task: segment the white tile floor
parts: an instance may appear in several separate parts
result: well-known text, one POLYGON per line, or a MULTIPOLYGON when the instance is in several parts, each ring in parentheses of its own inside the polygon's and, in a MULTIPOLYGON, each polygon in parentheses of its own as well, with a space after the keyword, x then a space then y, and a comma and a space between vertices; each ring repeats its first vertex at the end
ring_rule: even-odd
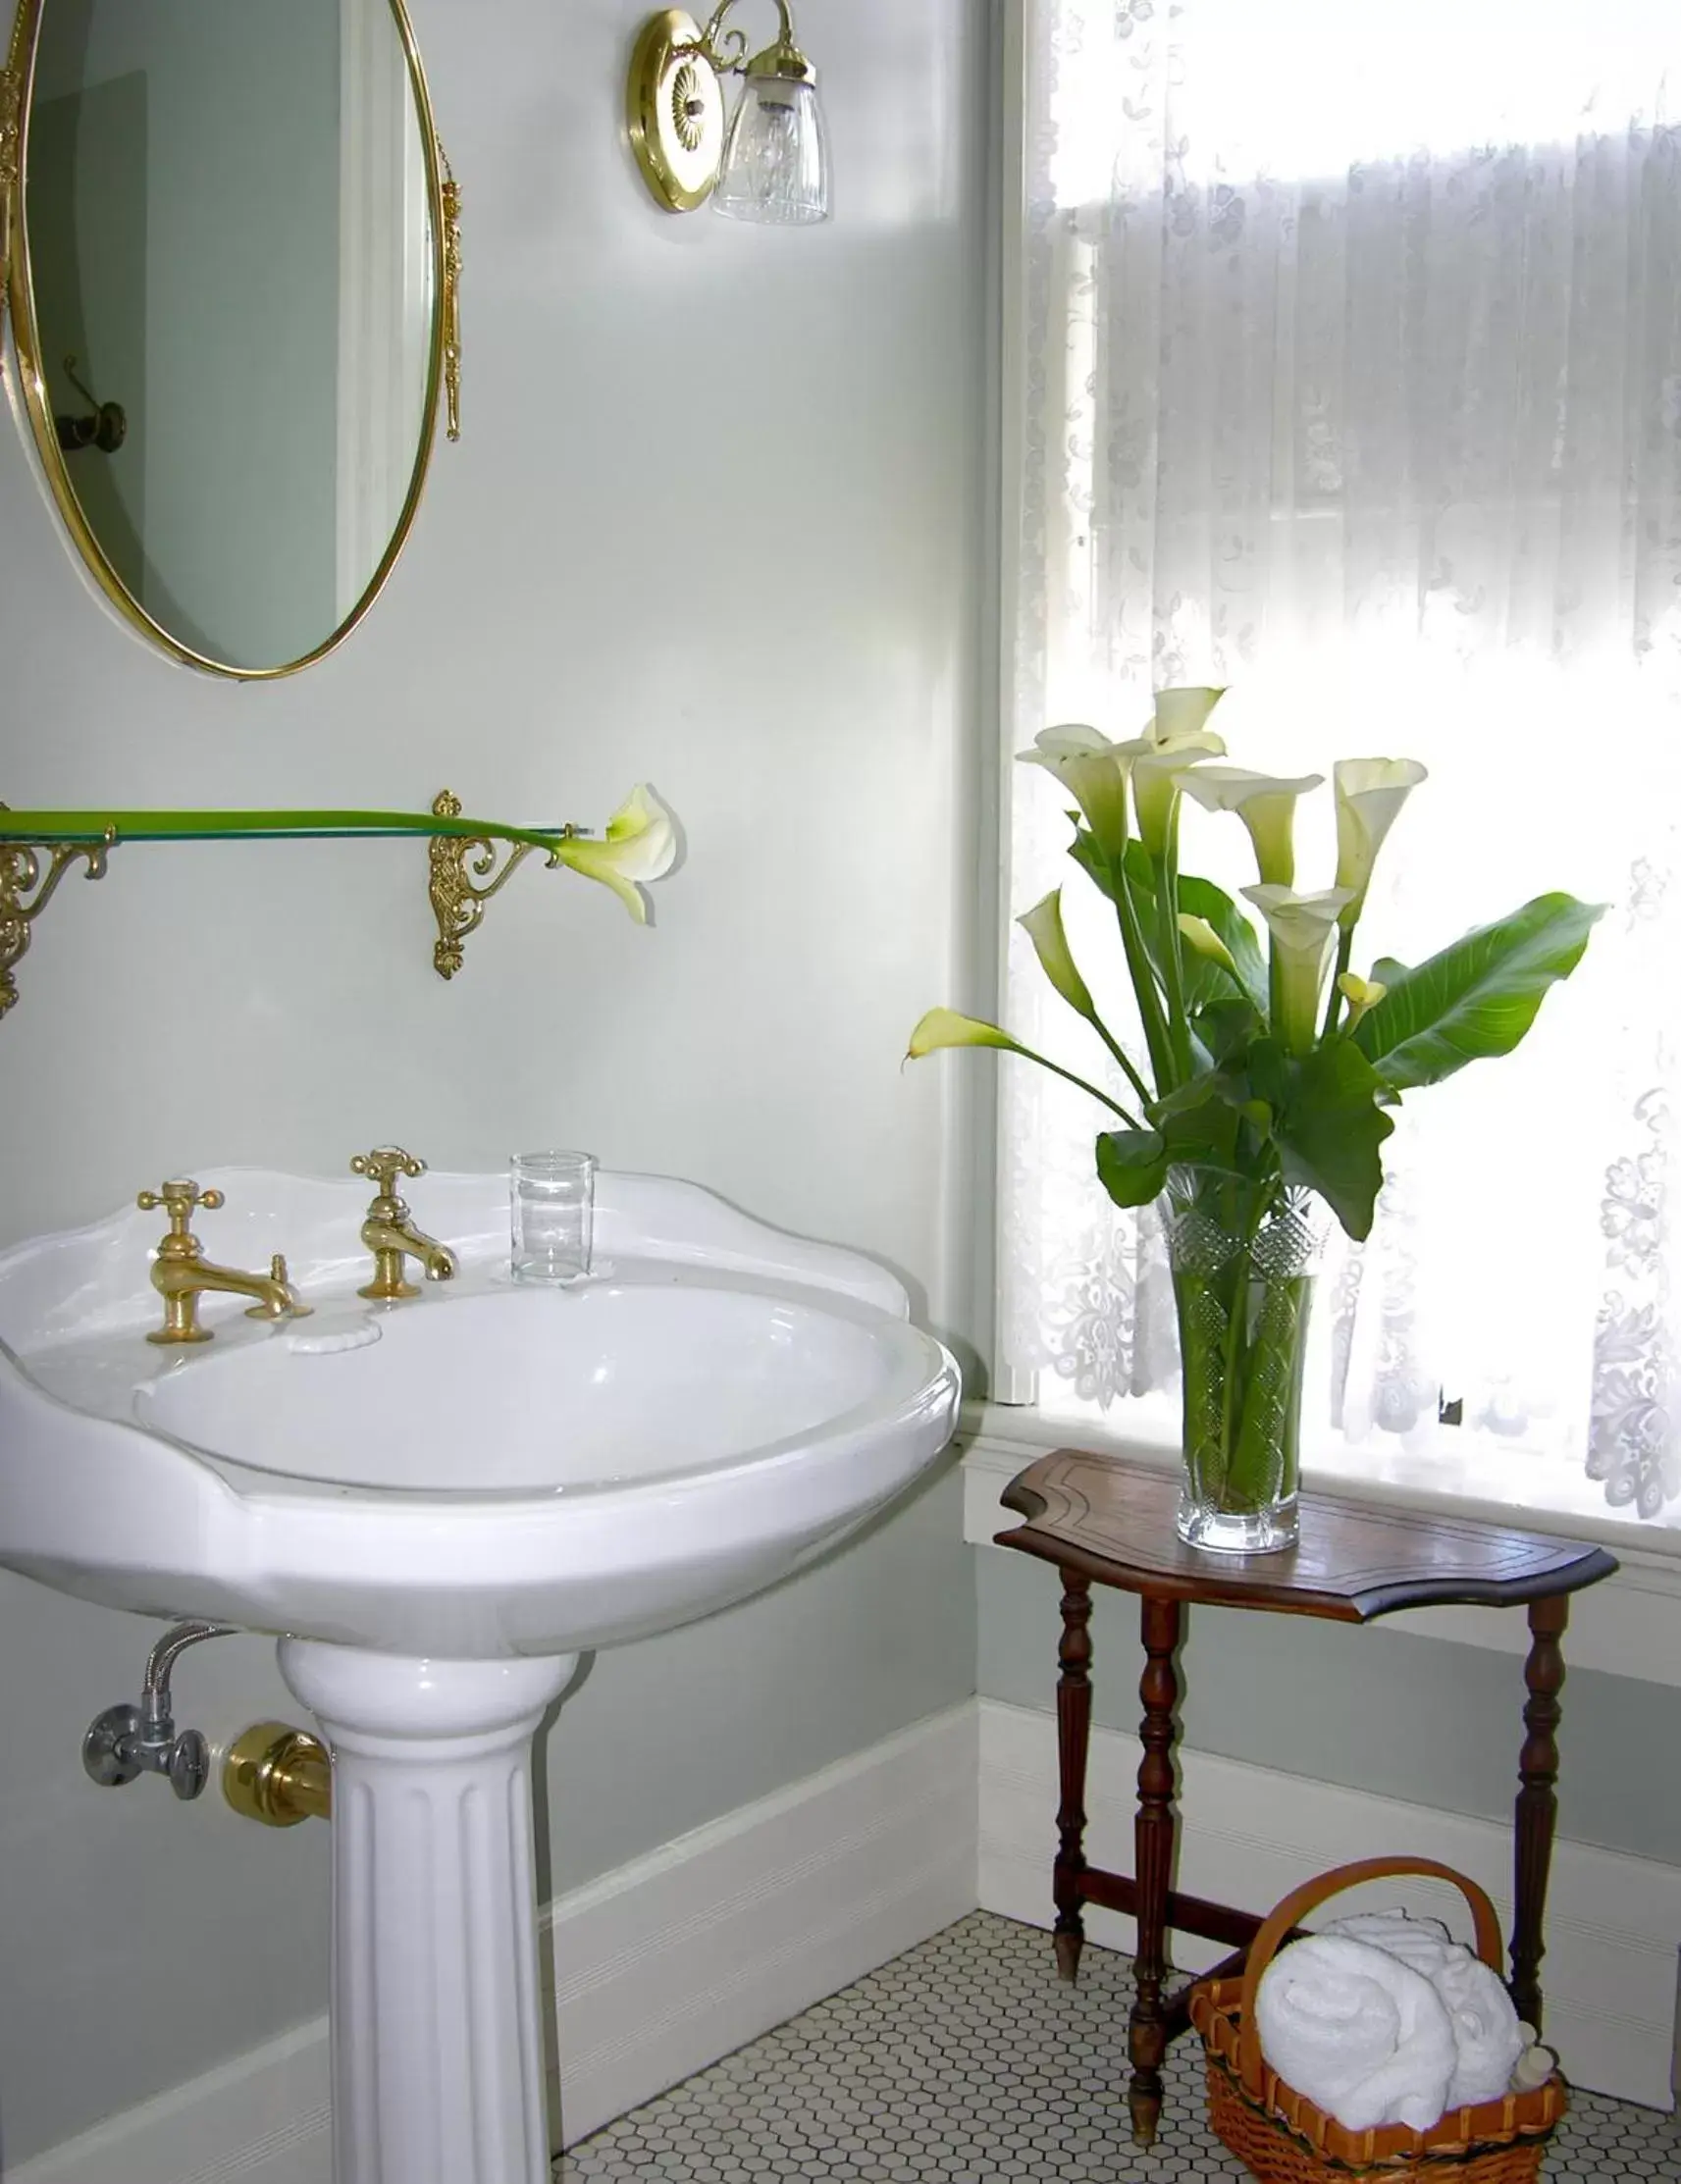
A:
MULTIPOLYGON (((1191 2034, 1172 2051, 1162 2133, 1148 2153, 1132 2148, 1125 2097, 1125 2023, 1130 1998, 1126 1959, 1088 1945, 1077 1988, 1056 1979, 1048 1935, 979 1912, 600 2133, 560 2159, 555 2184, 780 2184, 780 2180, 868 2180, 868 2184, 943 2184, 943 2180, 1024 2179, 1045 2184, 1182 2184, 1246 2176, 1204 2127, 1200 2048, 1191 2034)), ((1545 2176, 1602 2184, 1681 2178, 1681 2120, 1581 2093, 1546 2162, 1545 2176)))

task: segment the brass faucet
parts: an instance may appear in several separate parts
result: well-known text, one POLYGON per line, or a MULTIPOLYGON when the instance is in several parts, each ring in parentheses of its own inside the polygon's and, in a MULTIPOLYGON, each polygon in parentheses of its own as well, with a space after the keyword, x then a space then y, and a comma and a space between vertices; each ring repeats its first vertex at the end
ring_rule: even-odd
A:
POLYGON ((383 1147, 351 1159, 350 1172, 376 1180, 380 1191, 369 1207, 361 1228, 361 1242, 375 1255, 372 1279, 357 1294, 377 1301, 408 1298, 420 1294, 419 1288, 406 1280, 404 1263, 409 1257, 418 1261, 428 1281, 450 1279, 457 1268, 452 1252, 414 1226, 407 1205, 394 1193, 397 1173, 412 1177, 425 1173, 425 1164, 396 1147, 383 1147))
POLYGON ((157 1192, 141 1191, 135 1200, 139 1210, 167 1209, 171 1229, 159 1244, 151 1269, 151 1281, 164 1303, 164 1326, 149 1332, 146 1340, 157 1345, 196 1344, 214 1339, 214 1331, 198 1324, 198 1298, 206 1291, 247 1295, 255 1300, 246 1317, 273 1321, 307 1316, 311 1308, 303 1304, 289 1280, 285 1258, 276 1254, 267 1276, 220 1267, 203 1258, 202 1247, 186 1226, 194 1206, 216 1211, 225 1204, 224 1193, 214 1188, 202 1192, 192 1179, 167 1180, 157 1192))

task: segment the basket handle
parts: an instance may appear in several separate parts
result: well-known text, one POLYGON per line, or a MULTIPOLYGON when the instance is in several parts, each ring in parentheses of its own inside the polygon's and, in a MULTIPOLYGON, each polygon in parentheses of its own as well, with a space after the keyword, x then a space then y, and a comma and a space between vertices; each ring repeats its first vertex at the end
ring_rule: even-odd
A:
POLYGON ((1483 1962, 1498 1974, 1501 1967, 1501 1937, 1497 1915, 1489 1896, 1474 1882, 1447 1865, 1426 1858, 1376 1857, 1340 1866, 1309 1880, 1286 1897, 1265 1919, 1247 1952, 1243 1974, 1237 2039, 1239 2073, 1244 2090, 1258 2104, 1262 2097, 1264 2063, 1256 2021, 1256 2000, 1260 1980, 1284 1941, 1306 1914, 1333 1896, 1370 1881, 1408 1876, 1436 1878, 1457 1887, 1470 1908, 1475 1928, 1477 1951, 1483 1962))

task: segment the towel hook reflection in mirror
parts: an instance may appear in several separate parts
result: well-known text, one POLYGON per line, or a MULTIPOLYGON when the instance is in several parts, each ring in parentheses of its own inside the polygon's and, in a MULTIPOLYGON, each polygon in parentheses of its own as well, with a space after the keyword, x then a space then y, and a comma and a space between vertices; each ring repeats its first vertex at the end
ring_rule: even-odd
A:
POLYGON ((127 415, 122 405, 115 402, 101 403, 77 373, 78 357, 68 352, 64 359, 65 376, 89 404, 89 413, 84 415, 55 413, 54 422, 60 447, 68 453, 91 448, 111 454, 124 444, 128 429, 127 415))

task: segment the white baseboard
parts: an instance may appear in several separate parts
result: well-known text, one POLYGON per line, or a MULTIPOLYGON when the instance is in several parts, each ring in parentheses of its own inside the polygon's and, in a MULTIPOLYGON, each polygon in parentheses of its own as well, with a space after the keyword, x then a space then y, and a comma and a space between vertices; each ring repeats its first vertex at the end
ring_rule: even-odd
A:
MULTIPOLYGON (((791 1788, 747 1806, 555 1902, 546 1916, 542 1952, 547 1974, 558 1973, 549 2030, 551 2116, 569 2144, 864 1975, 976 1906, 976 1715, 970 1700, 791 1788)), ((331 2184, 327 2028, 325 2016, 4 2174, 5 2184, 331 2184)))
MULTIPOLYGON (((1055 1719, 1048 1713, 982 1700, 968 1702, 674 1843, 555 1902, 546 1916, 543 1952, 556 2005, 549 2023, 552 2113, 569 2144, 878 1966, 977 1906, 1046 1927, 1057 1793, 1055 1719)), ((1548 1922, 1548 2030, 1576 2084, 1654 2106, 1670 2106, 1677 1961, 1681 1941, 1681 1870, 1561 1840, 1556 1847, 1548 1922)), ((324 2017, 4 2174, 4 2184, 331 2184, 327 2031, 324 2017)), ((1265 1908, 1310 1873, 1386 1846, 1441 1858, 1479 1879, 1509 1916, 1510 1834, 1502 1827, 1191 1752, 1182 1755, 1181 1887, 1193 1895, 1265 1908)), ((1128 1870, 1138 1747, 1133 1738, 1099 1729, 1090 1747, 1088 1850, 1093 1862, 1128 1870)), ((1130 1948, 1130 1921, 1094 1909, 1087 1926, 1094 1944, 1130 1948)), ((1430 1884, 1382 1890, 1384 1897, 1453 1914, 1430 1884)), ((1182 1969, 1203 1969, 1221 1950, 1185 1939, 1175 1950, 1182 1969)))
MULTIPOLYGON (((1671 2106, 1678 1953, 1681 1949, 1681 1869, 1561 1840, 1555 1847, 1547 1918, 1548 1951, 1543 1970, 1548 2034, 1575 2084, 1655 2107, 1671 2106)), ((1507 1828, 1193 1752, 1182 1755, 1182 1829, 1177 1887, 1207 1899, 1267 1909, 1300 1881, 1339 1863, 1387 1851, 1437 1857, 1487 1888, 1509 1928, 1511 1838, 1507 1828)), ((1048 1928, 1058 1780, 1054 1715, 979 1700, 980 1808, 979 1884, 981 1908, 1048 1928)), ((1129 1872, 1139 1744, 1129 1735, 1094 1729, 1089 1759, 1087 1855, 1095 1865, 1129 1872)), ((1365 1899, 1406 1903, 1453 1919, 1453 1894, 1421 1884, 1382 1885, 1365 1899)), ((1092 1941, 1130 1950, 1132 1921, 1095 1908, 1086 1915, 1092 1941)), ((1225 1954, 1223 1948, 1184 1937, 1173 1945, 1182 1970, 1201 1971, 1225 1954)), ((1454 1931, 1469 1936, 1461 1905, 1454 1931)))

